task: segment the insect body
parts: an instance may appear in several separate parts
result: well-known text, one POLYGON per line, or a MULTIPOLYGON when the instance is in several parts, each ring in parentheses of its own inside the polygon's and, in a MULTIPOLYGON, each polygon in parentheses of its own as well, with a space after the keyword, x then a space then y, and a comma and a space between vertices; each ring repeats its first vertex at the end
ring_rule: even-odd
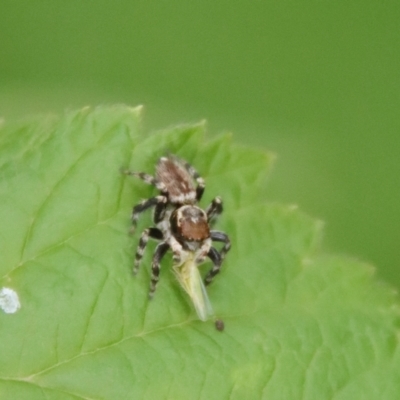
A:
POLYGON ((174 265, 173 269, 178 281, 189 296, 194 306, 200 320, 204 321, 214 314, 213 310, 200 274, 197 263, 195 262, 194 253, 189 253, 186 259, 183 263, 174 265))
POLYGON ((174 270, 182 286, 188 293, 194 303, 200 319, 204 319, 212 312, 204 286, 200 279, 197 267, 208 258, 212 261, 213 266, 204 279, 207 286, 219 272, 223 261, 230 248, 230 239, 225 233, 211 229, 210 222, 222 212, 222 200, 218 197, 214 198, 205 211, 197 205, 203 195, 205 187, 204 181, 190 164, 171 155, 166 157, 161 157, 157 163, 155 177, 141 172, 122 171, 126 174, 136 176, 145 182, 154 186, 159 190, 159 195, 143 201, 134 207, 132 213, 132 222, 134 228, 140 214, 148 209, 154 207, 154 214, 153 221, 156 226, 145 229, 141 235, 136 253, 133 271, 136 275, 149 238, 160 241, 153 256, 151 281, 149 296, 153 297, 159 278, 161 260, 168 250, 172 250, 174 263, 174 270), (212 246, 212 241, 224 243, 222 249, 218 250, 212 246))

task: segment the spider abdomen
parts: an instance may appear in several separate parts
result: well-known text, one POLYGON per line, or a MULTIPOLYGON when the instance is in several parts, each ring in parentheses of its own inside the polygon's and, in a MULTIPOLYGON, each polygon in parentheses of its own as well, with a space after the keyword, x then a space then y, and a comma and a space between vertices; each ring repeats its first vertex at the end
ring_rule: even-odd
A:
POLYGON ((173 157, 161 157, 156 168, 156 177, 159 182, 162 182, 169 197, 170 202, 175 204, 192 203, 196 201, 196 190, 193 184, 193 180, 186 168, 173 157))

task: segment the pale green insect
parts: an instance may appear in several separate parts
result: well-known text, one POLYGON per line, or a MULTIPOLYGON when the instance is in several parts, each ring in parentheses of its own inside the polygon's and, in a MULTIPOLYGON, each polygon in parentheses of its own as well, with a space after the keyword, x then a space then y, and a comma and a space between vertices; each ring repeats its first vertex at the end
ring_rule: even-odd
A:
POLYGON ((173 269, 178 281, 182 287, 189 296, 193 304, 197 314, 200 320, 205 321, 214 315, 214 312, 201 276, 198 267, 198 265, 195 261, 194 253, 190 252, 184 262, 178 265, 174 264, 173 269))

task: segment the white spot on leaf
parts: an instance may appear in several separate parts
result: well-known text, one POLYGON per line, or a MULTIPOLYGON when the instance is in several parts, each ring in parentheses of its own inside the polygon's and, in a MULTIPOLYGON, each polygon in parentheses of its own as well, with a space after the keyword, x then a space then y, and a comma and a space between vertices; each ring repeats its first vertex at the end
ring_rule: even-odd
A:
POLYGON ((6 314, 15 313, 21 307, 18 295, 15 291, 9 288, 4 287, 0 289, 0 307, 6 314))

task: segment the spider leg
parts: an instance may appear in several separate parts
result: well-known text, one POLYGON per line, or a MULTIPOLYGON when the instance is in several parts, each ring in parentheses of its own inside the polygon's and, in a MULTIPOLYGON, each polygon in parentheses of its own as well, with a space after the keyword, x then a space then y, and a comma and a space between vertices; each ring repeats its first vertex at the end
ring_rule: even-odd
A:
POLYGON ((212 241, 222 242, 225 244, 224 245, 220 251, 221 260, 224 260, 225 257, 228 252, 231 248, 231 243, 229 237, 224 233, 220 231, 212 231, 211 230, 210 235, 212 241))
POLYGON ((203 195, 205 188, 205 186, 203 178, 198 178, 197 180, 198 184, 196 188, 196 200, 199 201, 200 201, 203 195))
POLYGON ((213 263, 214 264, 212 268, 207 274, 204 281, 206 285, 210 284, 215 276, 216 275, 220 272, 220 271, 222 260, 220 253, 213 247, 212 246, 207 254, 207 255, 213 263))
POLYGON ((160 263, 170 246, 167 242, 163 242, 157 245, 153 258, 152 265, 152 271, 151 282, 150 287, 149 296, 151 299, 154 295, 159 278, 160 268, 160 263))
POLYGON ((134 176, 139 178, 149 185, 152 185, 162 192, 166 192, 166 190, 165 185, 161 182, 159 182, 156 178, 151 175, 141 172, 136 172, 125 169, 122 169, 121 172, 126 175, 134 176))
POLYGON ((156 204, 154 212, 153 220, 155 224, 157 224, 161 222, 164 219, 167 208, 167 201, 163 202, 161 202, 156 204))
POLYGON ((144 252, 148 242, 149 238, 152 238, 157 240, 161 240, 163 239, 163 235, 161 231, 159 229, 155 228, 148 228, 143 231, 140 238, 135 257, 133 272, 136 275, 139 269, 140 263, 143 257, 144 252))
POLYGON ((212 200, 211 204, 207 207, 206 212, 208 220, 209 221, 211 221, 222 213, 223 209, 222 200, 221 198, 217 196, 212 200))
MULTIPOLYGON (((143 201, 135 206, 133 208, 131 218, 133 226, 133 230, 135 229, 139 215, 143 212, 152 207, 160 205, 160 204, 165 207, 167 202, 167 197, 163 196, 164 195, 159 195, 143 201)), ((161 205, 160 207, 159 209, 161 209, 161 205)))
POLYGON ((192 178, 197 181, 196 194, 196 201, 200 201, 204 192, 205 188, 205 184, 204 180, 199 174, 195 168, 189 163, 185 161, 184 164, 185 169, 186 169, 192 178))

